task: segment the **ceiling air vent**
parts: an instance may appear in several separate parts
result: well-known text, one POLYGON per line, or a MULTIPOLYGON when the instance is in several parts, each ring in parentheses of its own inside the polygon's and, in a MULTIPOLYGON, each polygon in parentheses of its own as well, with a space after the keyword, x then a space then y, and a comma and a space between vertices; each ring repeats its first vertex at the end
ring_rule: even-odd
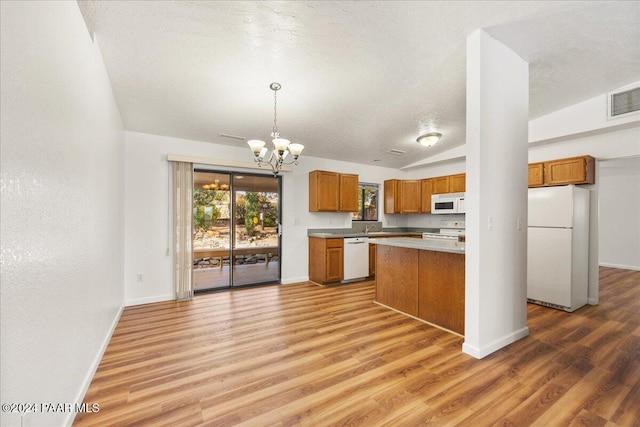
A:
POLYGON ((389 150, 388 149, 387 153, 397 155, 402 155, 407 153, 407 151, 399 149, 393 148, 389 150))
POLYGON ((639 112, 640 110, 640 86, 632 88, 618 91, 609 94, 609 101, 608 118, 616 118, 639 112))

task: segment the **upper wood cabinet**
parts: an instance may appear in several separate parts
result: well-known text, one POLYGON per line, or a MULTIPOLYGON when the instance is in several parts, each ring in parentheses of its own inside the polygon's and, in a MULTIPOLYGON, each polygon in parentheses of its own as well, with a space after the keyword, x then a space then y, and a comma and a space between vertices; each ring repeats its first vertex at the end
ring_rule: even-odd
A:
POLYGON ((450 181, 450 176, 442 176, 438 177, 432 178, 432 194, 440 194, 449 193, 450 181))
POLYGON ((309 212, 353 212, 358 210, 358 175, 348 174, 340 174, 335 172, 315 170, 309 173, 309 212))
POLYGON ((421 184, 420 180, 398 180, 394 179, 384 181, 384 213, 419 213, 421 208, 421 184))
POLYGON ((453 193, 458 192, 466 192, 466 173, 461 173, 463 174, 458 174, 449 176, 449 192, 453 193))
POLYGON ((433 179, 430 178, 426 179, 421 179, 421 213, 431 213, 431 196, 433 193, 433 179))
POLYGON ((419 213, 421 208, 421 184, 419 180, 401 180, 400 207, 401 213, 419 213))
POLYGON ((400 213, 400 202, 401 184, 401 180, 393 179, 384 181, 384 214, 395 213, 400 213))
POLYGON ((359 190, 358 179, 358 175, 350 174, 340 174, 339 177, 340 181, 339 190, 339 211, 344 212, 356 212, 359 210, 358 203, 358 194, 359 190))
POLYGON ((590 156, 580 156, 582 157, 567 158, 544 162, 544 179, 545 185, 586 184, 595 184, 595 159, 590 156))
POLYGON ((530 163, 528 166, 528 187, 538 187, 544 185, 544 163, 540 162, 538 163, 530 163))
POLYGON ((528 164, 528 187, 554 186, 572 184, 595 184, 595 159, 589 155, 534 163, 528 164))

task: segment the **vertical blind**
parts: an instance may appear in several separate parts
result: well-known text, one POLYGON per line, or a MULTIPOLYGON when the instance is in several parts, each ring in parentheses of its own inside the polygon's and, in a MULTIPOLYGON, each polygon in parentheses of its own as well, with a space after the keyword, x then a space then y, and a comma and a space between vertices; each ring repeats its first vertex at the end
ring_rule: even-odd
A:
POLYGON ((192 265, 193 259, 192 240, 191 229, 192 231, 193 179, 193 164, 186 162, 172 162, 173 192, 173 206, 174 262, 175 266, 174 279, 177 300, 190 300, 193 296, 192 265))

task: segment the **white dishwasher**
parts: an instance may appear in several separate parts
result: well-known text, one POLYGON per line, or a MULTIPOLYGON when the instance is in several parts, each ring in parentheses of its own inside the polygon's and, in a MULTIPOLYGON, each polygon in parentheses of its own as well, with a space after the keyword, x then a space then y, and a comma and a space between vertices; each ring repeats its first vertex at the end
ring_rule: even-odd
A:
POLYGON ((343 282, 346 282, 366 278, 369 274, 369 246, 367 237, 357 237, 355 238, 344 238, 344 255, 343 282))

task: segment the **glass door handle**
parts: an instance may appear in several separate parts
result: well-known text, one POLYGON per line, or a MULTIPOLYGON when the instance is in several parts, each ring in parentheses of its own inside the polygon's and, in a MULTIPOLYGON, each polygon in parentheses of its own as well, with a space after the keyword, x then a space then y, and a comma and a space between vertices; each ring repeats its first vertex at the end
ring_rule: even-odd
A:
POLYGON ((277 228, 278 232, 278 236, 282 236, 282 224, 280 223, 279 222, 277 228))

